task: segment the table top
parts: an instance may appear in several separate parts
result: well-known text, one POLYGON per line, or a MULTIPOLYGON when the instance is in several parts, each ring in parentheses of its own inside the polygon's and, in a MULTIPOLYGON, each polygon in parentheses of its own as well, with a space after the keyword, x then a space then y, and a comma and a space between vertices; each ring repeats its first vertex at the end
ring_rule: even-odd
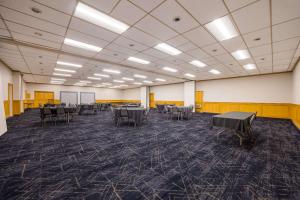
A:
POLYGON ((250 112, 228 112, 226 113, 225 113, 218 115, 213 116, 213 118, 219 118, 230 119, 245 120, 252 116, 252 115, 256 113, 250 112))
POLYGON ((129 110, 145 110, 145 108, 141 107, 125 107, 127 108, 121 107, 116 107, 118 108, 113 108, 117 110, 122 110, 122 109, 126 110, 124 109, 129 110))

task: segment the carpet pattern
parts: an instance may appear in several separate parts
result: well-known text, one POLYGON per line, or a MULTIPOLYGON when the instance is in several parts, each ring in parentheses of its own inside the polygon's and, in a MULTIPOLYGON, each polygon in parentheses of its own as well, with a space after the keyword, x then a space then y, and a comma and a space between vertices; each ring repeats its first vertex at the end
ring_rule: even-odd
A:
POLYGON ((102 112, 97 115, 79 116, 69 124, 59 123, 55 126, 47 125, 43 129, 39 123, 39 113, 35 110, 31 110, 18 117, 14 117, 8 120, 8 132, 0 137, 0 199, 7 200, 15 199, 22 200, 40 199, 47 200, 63 200, 67 199, 78 200, 113 200, 117 199, 130 200, 142 199, 151 200, 202 200, 218 199, 222 200, 275 199, 300 199, 300 133, 289 120, 258 118, 254 123, 254 133, 257 138, 256 143, 239 146, 239 140, 230 133, 222 134, 218 141, 216 135, 217 129, 209 130, 210 114, 197 114, 190 120, 179 121, 173 120, 167 120, 163 114, 151 112, 147 123, 137 128, 124 124, 118 128, 113 126, 110 112, 102 112))

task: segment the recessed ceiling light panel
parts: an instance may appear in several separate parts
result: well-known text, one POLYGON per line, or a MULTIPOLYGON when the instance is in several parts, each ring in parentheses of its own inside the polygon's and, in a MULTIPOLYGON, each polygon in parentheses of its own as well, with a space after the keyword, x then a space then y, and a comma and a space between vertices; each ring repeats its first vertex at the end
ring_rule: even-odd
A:
POLYGON ((242 60, 250 58, 250 54, 249 54, 248 50, 238 50, 236 51, 231 53, 233 57, 237 60, 242 60))
POLYGON ((108 69, 104 69, 101 71, 114 74, 120 74, 121 72, 117 70, 108 69))
POLYGON ((154 48, 170 55, 178 55, 182 53, 181 51, 165 43, 161 43, 157 45, 154 48))
POLYGON ((213 69, 209 71, 211 73, 217 75, 221 73, 220 71, 213 69))
POLYGON ((166 80, 161 78, 157 78, 154 80, 161 82, 166 82, 166 80))
POLYGON ((233 24, 228 16, 224 16, 226 17, 219 18, 205 25, 206 28, 220 41, 227 40, 235 37, 238 36, 238 33, 235 28, 233 24))
POLYGON ((69 74, 57 73, 53 73, 54 76, 58 76, 71 77, 73 75, 69 74))
POLYGON ((242 66, 247 70, 252 70, 256 69, 256 65, 254 64, 247 64, 242 66))
POLYGON ((120 34, 127 30, 129 27, 128 25, 109 16, 95 9, 80 2, 79 2, 77 6, 74 15, 79 18, 80 18, 89 22, 107 29, 116 33, 120 34))
POLYGON ((175 72, 174 73, 178 71, 178 70, 173 68, 167 67, 163 67, 163 70, 171 72, 175 72))
POLYGON ((80 64, 76 64, 62 61, 57 61, 58 66, 59 65, 62 65, 72 67, 80 68, 83 66, 80 64))
POLYGON ((150 62, 139 58, 133 57, 129 57, 127 60, 142 64, 149 64, 150 62))
POLYGON ((75 70, 71 70, 59 68, 56 68, 53 70, 61 72, 75 73, 77 72, 75 70))
POLYGON ((206 64, 198 60, 193 60, 189 62, 191 64, 198 67, 202 67, 200 68, 207 66, 206 64))
POLYGON ((89 44, 81 42, 67 38, 64 39, 64 44, 75 47, 80 48, 91 51, 99 52, 103 49, 102 48, 89 44))
POLYGON ((195 75, 188 73, 186 73, 185 76, 193 78, 195 77, 195 75))
POLYGON ((142 78, 143 79, 147 78, 147 76, 138 74, 134 74, 134 77, 138 78, 142 78))

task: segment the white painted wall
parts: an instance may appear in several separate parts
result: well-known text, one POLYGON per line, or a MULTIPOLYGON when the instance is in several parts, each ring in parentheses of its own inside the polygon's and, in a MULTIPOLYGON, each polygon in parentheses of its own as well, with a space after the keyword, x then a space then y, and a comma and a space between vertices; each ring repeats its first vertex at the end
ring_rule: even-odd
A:
POLYGON ((293 103, 298 104, 300 104, 300 62, 298 62, 298 63, 295 69, 294 68, 293 77, 293 103))
POLYGON ((190 81, 188 82, 184 82, 184 106, 191 106, 191 104, 194 108, 195 110, 195 96, 196 82, 194 81, 190 81))
POLYGON ((6 119, 4 107, 4 103, 3 102, 8 99, 8 83, 12 83, 12 71, 0 62, 0 136, 4 134, 7 130, 6 119))
POLYGON ((128 89, 122 90, 122 100, 139 100, 141 99, 141 95, 140 88, 131 88, 133 89, 128 89))
POLYGON ((204 91, 204 101, 211 102, 247 102, 270 103, 288 103, 292 102, 292 79, 293 73, 282 73, 280 74, 262 75, 256 76, 246 77, 227 79, 216 80, 202 81, 197 82, 196 89, 200 91, 204 91))
MULTIPOLYGON (((0 136, 4 134, 6 131, 7 133, 7 127, 5 114, 4 105, 3 100, 4 102, 4 98, 3 91, 5 91, 1 89, 0 94, 0 136)), ((1 88, 3 84, 2 78, 3 80, 2 76, 3 76, 1 72, 0 74, 0 78, 1 88)))
POLYGON ((1 83, 0 90, 3 94, 3 99, 6 100, 8 99, 8 83, 13 83, 12 72, 10 69, 5 66, 0 62, 0 73, 2 76, 2 81, 0 83, 1 83))
MULTIPOLYGON (((122 90, 117 89, 99 88, 86 87, 68 86, 57 85, 41 84, 27 83, 26 85, 26 89, 31 95, 32 100, 34 97, 34 91, 49 91, 54 92, 55 99, 60 99, 60 91, 64 91, 83 92, 94 92, 96 100, 118 100, 122 99, 122 90)), ((80 94, 78 94, 78 97, 80 97, 80 94)), ((80 102, 80 100, 77 101, 80 102)))
POLYGON ((149 106, 149 94, 150 88, 147 86, 142 86, 144 87, 140 87, 140 92, 141 102, 141 106, 145 107, 143 108, 148 108, 149 106))
POLYGON ((184 101, 184 83, 179 83, 177 84, 171 84, 167 85, 155 86, 150 87, 150 93, 154 93, 154 97, 155 101, 184 101))

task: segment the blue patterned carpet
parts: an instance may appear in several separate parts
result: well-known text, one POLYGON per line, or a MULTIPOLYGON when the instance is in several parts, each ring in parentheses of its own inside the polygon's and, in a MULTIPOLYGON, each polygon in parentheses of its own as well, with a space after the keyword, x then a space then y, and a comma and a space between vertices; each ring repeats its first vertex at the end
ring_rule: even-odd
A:
POLYGON ((254 124, 254 132, 257 137, 256 143, 252 145, 248 144, 240 147, 238 138, 229 133, 221 136, 218 142, 216 136, 217 129, 209 130, 210 114, 196 114, 192 120, 186 121, 167 120, 162 114, 151 112, 148 123, 138 128, 129 127, 124 125, 119 128, 114 127, 109 112, 103 112, 96 115, 80 116, 68 125, 60 123, 55 126, 40 127, 38 112, 33 110, 8 120, 9 131, 4 135, 0 137, 0 200, 18 199, 23 200, 36 199, 51 200, 56 199, 63 200, 67 199, 78 200, 109 200, 120 199, 133 200, 138 199, 161 200, 189 200, 204 199, 237 200, 258 199, 262 200, 287 199, 300 200, 300 134, 289 120, 267 119, 258 118, 254 124))

